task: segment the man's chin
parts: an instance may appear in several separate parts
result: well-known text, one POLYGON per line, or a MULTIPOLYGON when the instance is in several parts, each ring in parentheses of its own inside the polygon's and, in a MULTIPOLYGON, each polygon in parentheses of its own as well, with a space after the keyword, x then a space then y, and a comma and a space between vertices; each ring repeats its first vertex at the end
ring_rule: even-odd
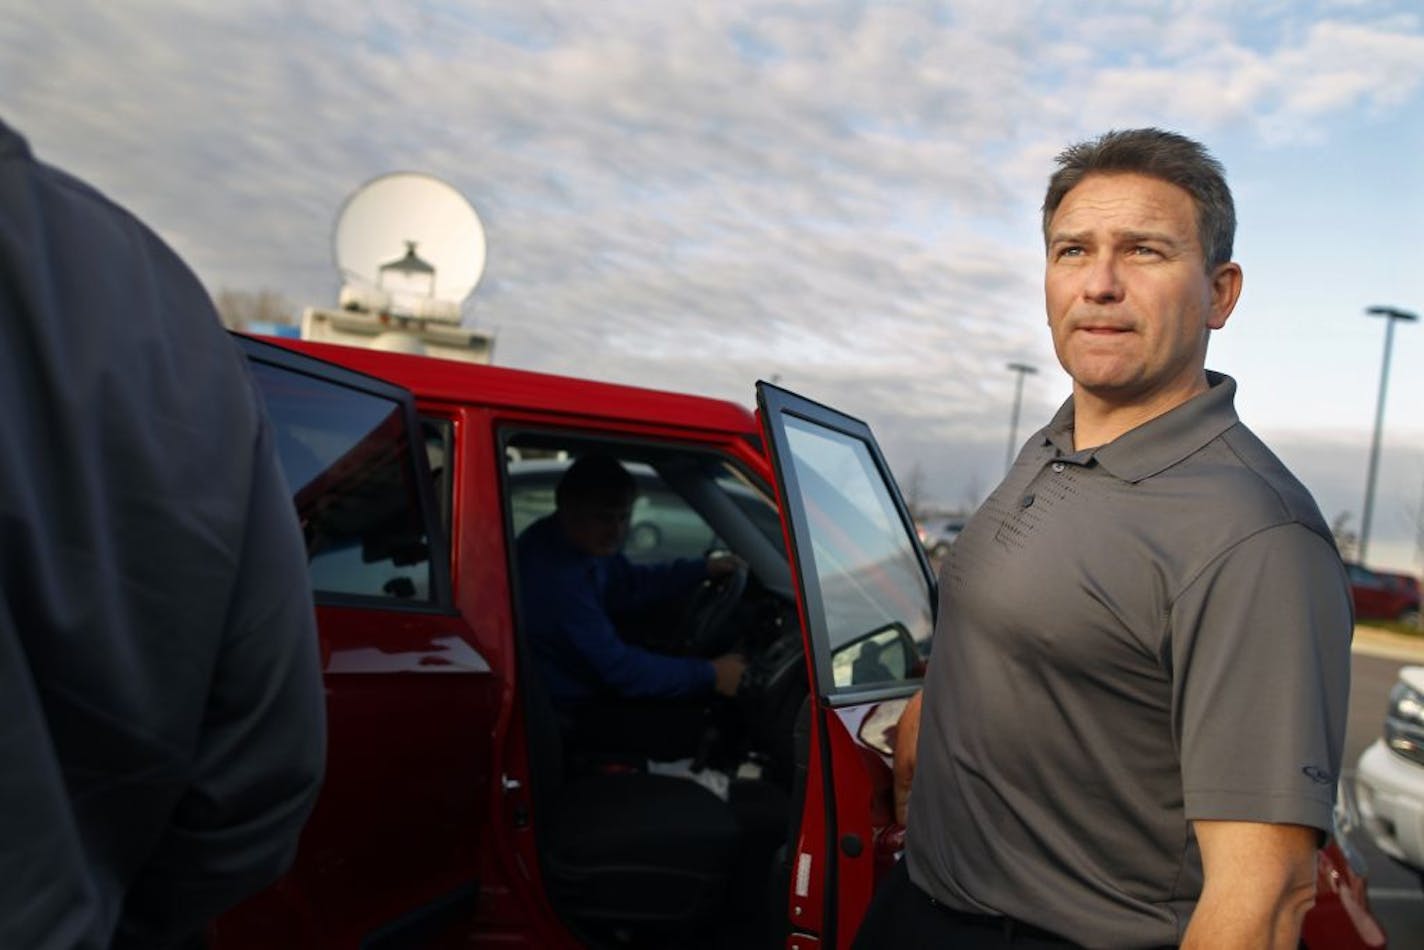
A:
POLYGON ((1108 376, 1086 376, 1082 379, 1075 379, 1076 389, 1105 400, 1114 400, 1133 397, 1142 391, 1142 387, 1134 380, 1126 380, 1108 376))
POLYGON ((1079 388, 1092 393, 1109 393, 1128 390, 1141 385, 1142 368, 1131 361, 1099 354, 1090 356, 1084 355, 1068 361, 1064 368, 1079 388))

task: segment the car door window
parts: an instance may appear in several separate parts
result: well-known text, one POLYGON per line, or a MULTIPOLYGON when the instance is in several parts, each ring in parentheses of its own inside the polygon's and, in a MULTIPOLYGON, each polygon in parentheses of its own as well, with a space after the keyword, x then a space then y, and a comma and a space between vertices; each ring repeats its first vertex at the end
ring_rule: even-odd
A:
POLYGON ((422 511, 418 479, 403 406, 398 400, 264 362, 252 361, 253 374, 262 391, 274 428, 278 455, 291 488, 307 545, 311 581, 317 596, 372 598, 415 605, 433 602, 431 539, 422 511))
POLYGON ((1383 577, 1375 572, 1356 564, 1348 565, 1349 580, 1355 585, 1373 590, 1385 588, 1383 577))
POLYGON ((781 391, 775 392, 762 414, 770 430, 796 545, 797 568, 802 581, 820 689, 828 693, 896 683, 919 676, 933 630, 933 587, 918 539, 874 443, 864 425, 781 391), (842 424, 838 428, 784 409, 783 396, 794 404, 814 407, 842 424))
MULTIPOLYGON (((622 463, 634 480, 637 490, 623 553, 634 563, 658 563, 679 558, 700 558, 719 543, 716 533, 686 501, 670 488, 652 466, 636 460, 622 459, 622 463)), ((572 461, 570 452, 560 452, 558 457, 511 460, 508 467, 509 503, 514 533, 516 537, 534 522, 555 510, 555 489, 559 479, 572 461)))
POLYGON ((449 419, 421 416, 420 427, 425 446, 431 482, 441 527, 444 537, 452 538, 453 483, 452 468, 454 457, 454 427, 449 419))

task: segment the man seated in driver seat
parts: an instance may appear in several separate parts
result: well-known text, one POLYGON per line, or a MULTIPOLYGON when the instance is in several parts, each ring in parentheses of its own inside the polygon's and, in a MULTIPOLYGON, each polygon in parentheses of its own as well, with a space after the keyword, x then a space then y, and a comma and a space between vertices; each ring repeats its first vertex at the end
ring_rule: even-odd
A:
POLYGON ((614 457, 587 453, 573 463, 555 487, 556 511, 530 525, 516 540, 521 606, 526 634, 545 687, 566 734, 576 722, 582 735, 595 731, 620 736, 649 758, 676 758, 693 754, 702 729, 700 712, 695 704, 661 703, 655 716, 641 709, 615 723, 621 704, 607 700, 686 700, 719 694, 733 697, 745 668, 743 656, 728 653, 713 659, 659 653, 624 640, 612 617, 691 595, 701 580, 731 575, 743 566, 739 559, 725 554, 653 565, 634 565, 620 552, 628 533, 636 491, 634 479, 614 457))

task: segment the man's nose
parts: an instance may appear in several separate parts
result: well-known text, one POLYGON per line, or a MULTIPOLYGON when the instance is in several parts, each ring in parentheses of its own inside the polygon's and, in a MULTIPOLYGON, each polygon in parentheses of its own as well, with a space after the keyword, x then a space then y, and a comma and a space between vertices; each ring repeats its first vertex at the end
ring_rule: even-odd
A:
POLYGON ((1119 271, 1119 263, 1112 254, 1104 254, 1093 258, 1086 275, 1083 292, 1085 299, 1095 303, 1112 302, 1122 299, 1123 289, 1119 271))

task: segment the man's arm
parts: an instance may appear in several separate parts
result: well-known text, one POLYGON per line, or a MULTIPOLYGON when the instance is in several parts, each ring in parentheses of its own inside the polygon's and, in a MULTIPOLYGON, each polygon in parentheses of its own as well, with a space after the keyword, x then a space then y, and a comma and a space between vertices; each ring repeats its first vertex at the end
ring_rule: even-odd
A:
POLYGON ((707 562, 703 559, 687 558, 658 563, 638 564, 628 560, 626 556, 619 555, 606 560, 608 575, 605 593, 607 609, 616 612, 643 610, 689 592, 708 576, 707 562))
POLYGON ((1301 524, 1288 523, 1255 533, 1222 555, 1178 596, 1172 610, 1174 690, 1185 809, 1199 840, 1204 876, 1203 892, 1186 933, 1188 947, 1296 947, 1301 920, 1311 903, 1318 835, 1331 827, 1331 809, 1344 740, 1349 688, 1351 620, 1348 591, 1339 557, 1329 540, 1301 524))
POLYGON ((1205 881, 1202 894, 1184 937, 1183 950, 1246 950, 1293 950, 1297 947, 1303 918, 1315 900, 1318 829, 1300 825, 1198 820, 1193 823, 1202 856, 1205 881))
POLYGON ((916 693, 910 698, 897 723, 895 744, 893 756, 893 790, 896 822, 907 825, 910 790, 917 762, 917 748, 922 696, 922 691, 916 693))
POLYGON ((153 948, 181 941, 207 921, 273 881, 291 865, 303 825, 315 803, 325 763, 325 697, 305 551, 288 488, 275 461, 270 424, 263 421, 255 438, 246 532, 238 556, 231 604, 189 773, 187 790, 171 812, 165 833, 131 883, 112 948, 153 948))
MULTIPOLYGON (((599 598, 599 593, 591 581, 580 586, 566 587, 545 594, 558 600, 544 649, 589 689, 600 687, 624 698, 671 698, 706 694, 717 687, 718 670, 711 661, 696 657, 662 654, 625 641, 619 634, 599 598)), ((701 562, 688 562, 701 569, 701 562)), ((727 670, 724 675, 729 678, 733 671, 727 670)))

